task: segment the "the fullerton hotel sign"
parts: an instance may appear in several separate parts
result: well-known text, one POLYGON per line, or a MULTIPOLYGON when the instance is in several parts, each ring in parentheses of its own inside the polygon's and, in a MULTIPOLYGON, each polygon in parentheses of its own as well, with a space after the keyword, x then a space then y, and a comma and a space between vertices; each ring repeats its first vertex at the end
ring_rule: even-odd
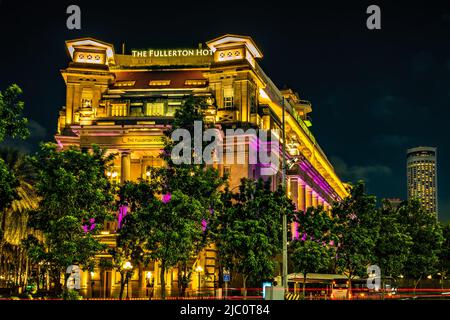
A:
POLYGON ((158 49, 136 50, 132 50, 132 57, 141 57, 145 58, 150 57, 185 57, 192 56, 196 57, 207 56, 212 56, 213 52, 209 49, 196 48, 198 49, 158 49))

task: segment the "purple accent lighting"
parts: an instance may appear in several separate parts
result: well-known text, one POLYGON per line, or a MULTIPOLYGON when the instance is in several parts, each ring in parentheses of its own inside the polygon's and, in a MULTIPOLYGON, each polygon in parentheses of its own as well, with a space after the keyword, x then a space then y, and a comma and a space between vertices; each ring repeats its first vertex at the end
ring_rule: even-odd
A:
POLYGON ((169 193, 165 194, 162 197, 162 201, 164 204, 168 204, 166 203, 170 202, 171 198, 171 194, 169 193))
POLYGON ((124 205, 122 205, 119 207, 118 222, 118 228, 120 229, 122 226, 122 222, 126 215, 127 215, 128 211, 128 206, 124 205))
POLYGON ((301 239, 301 241, 304 241, 302 242, 306 241, 307 237, 307 235, 308 234, 304 233, 301 239))
POLYGON ((89 218, 89 224, 83 224, 82 227, 83 231, 86 233, 90 232, 94 230, 96 226, 95 222, 95 218, 91 218, 90 220, 89 218))

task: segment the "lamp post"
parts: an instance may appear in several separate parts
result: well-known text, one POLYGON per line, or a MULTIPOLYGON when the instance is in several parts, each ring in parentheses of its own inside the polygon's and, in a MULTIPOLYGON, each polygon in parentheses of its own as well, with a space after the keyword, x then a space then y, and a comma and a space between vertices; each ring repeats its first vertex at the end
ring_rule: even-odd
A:
POLYGON ((94 271, 92 271, 90 272, 91 282, 91 298, 95 297, 94 296, 94 283, 95 285, 94 276, 95 275, 94 271))
POLYGON ((201 272, 203 272, 203 268, 199 265, 198 265, 195 270, 197 272, 198 276, 198 290, 200 296, 201 277, 201 272))
POLYGON ((126 298, 128 301, 129 297, 129 273, 132 269, 133 268, 132 264, 128 261, 123 265, 123 268, 126 272, 126 278, 127 294, 126 298))
MULTIPOLYGON (((288 274, 287 265, 287 218, 285 210, 283 210, 282 225, 283 230, 282 237, 282 283, 285 294, 288 288, 287 281, 287 272, 288 274)), ((282 137, 283 141, 282 148, 282 184, 283 190, 286 190, 286 148, 285 125, 285 99, 286 98, 282 97, 282 137)))
POLYGON ((147 279, 146 288, 146 295, 149 296, 149 288, 152 288, 151 282, 152 276, 152 272, 150 271, 149 270, 146 274, 146 281, 147 279))

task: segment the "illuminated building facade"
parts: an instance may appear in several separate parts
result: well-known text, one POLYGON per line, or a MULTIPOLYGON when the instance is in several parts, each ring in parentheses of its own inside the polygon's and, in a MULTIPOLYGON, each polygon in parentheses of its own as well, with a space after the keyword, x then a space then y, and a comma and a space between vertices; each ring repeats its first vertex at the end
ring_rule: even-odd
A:
MULTIPOLYGON (((246 36, 224 35, 194 49, 132 50, 131 54, 116 54, 112 45, 90 38, 67 41, 66 45, 71 61, 61 72, 67 87, 66 103, 59 115, 58 130, 55 138, 62 149, 72 145, 87 148, 94 144, 120 155, 115 161, 113 169, 107 173, 111 180, 121 183, 128 180, 145 179, 148 166, 164 166, 159 156, 162 148, 161 136, 170 126, 176 109, 181 108, 186 98, 191 96, 204 97, 209 106, 205 113, 205 119, 222 130, 226 128, 251 128, 269 130, 281 130, 283 103, 285 107, 285 130, 287 154, 287 191, 299 210, 314 206, 322 206, 329 211, 332 203, 348 195, 346 187, 340 180, 310 130, 311 122, 308 114, 312 111, 311 103, 303 100, 292 90, 280 91, 260 67, 257 61, 264 56, 252 39, 246 36)), ((244 164, 219 164, 215 167, 222 173, 230 173, 230 189, 238 186, 241 178, 260 178, 260 166, 248 163, 248 143, 245 151, 247 159, 244 164)), ((193 264, 193 268, 200 266, 205 271, 201 287, 212 290, 218 278, 218 269, 215 264, 216 252, 213 246, 204 250, 193 264)), ((112 296, 117 289, 119 276, 113 270, 97 270, 93 275, 97 296, 112 296)), ((148 267, 139 267, 132 279, 133 296, 140 295, 144 292, 146 278, 153 277, 157 289, 159 285, 157 262, 148 267)), ((177 270, 171 270, 166 274, 168 290, 177 290, 177 270)), ((110 225, 103 235, 103 241, 113 246, 115 242, 114 231, 116 226, 110 225)), ((281 168, 274 168, 273 189, 281 182, 281 168)), ((82 283, 88 283, 90 275, 85 273, 82 283)), ((192 281, 190 289, 197 290, 197 281, 192 281)))
POLYGON ((411 198, 419 199, 426 210, 431 213, 435 213, 438 217, 438 196, 437 173, 437 149, 433 147, 418 147, 407 150, 407 193, 408 199, 413 199, 411 198))

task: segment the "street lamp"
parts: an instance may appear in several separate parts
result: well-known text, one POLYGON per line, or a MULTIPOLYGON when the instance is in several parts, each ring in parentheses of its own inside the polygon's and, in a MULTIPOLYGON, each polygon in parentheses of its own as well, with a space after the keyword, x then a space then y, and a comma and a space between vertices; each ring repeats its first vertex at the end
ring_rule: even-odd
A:
MULTIPOLYGON (((287 217, 286 212, 287 211, 283 210, 282 223, 282 283, 284 290, 284 294, 286 294, 288 287, 287 279, 288 273, 287 260, 287 217)), ((285 116, 285 99, 283 95, 282 97, 282 141, 283 139, 282 148, 282 187, 285 193, 287 189, 286 186, 286 153, 285 116)))
POLYGON ((151 280, 152 278, 152 272, 150 271, 149 270, 146 274, 146 281, 147 279, 146 288, 146 295, 149 296, 149 288, 152 288, 150 299, 153 295, 153 284, 151 280))
POLYGON ((132 262, 127 261, 123 266, 123 268, 126 272, 126 276, 127 294, 126 299, 129 299, 129 275, 130 269, 131 271, 133 267, 131 263, 132 262))
POLYGON ((91 298, 95 297, 94 296, 94 283, 95 285, 94 276, 95 275, 94 271, 92 271, 90 272, 91 282, 91 298))
POLYGON ((199 296, 200 294, 201 278, 200 279, 201 275, 202 271, 203 273, 203 268, 199 265, 198 265, 195 270, 198 274, 198 286, 199 296))

